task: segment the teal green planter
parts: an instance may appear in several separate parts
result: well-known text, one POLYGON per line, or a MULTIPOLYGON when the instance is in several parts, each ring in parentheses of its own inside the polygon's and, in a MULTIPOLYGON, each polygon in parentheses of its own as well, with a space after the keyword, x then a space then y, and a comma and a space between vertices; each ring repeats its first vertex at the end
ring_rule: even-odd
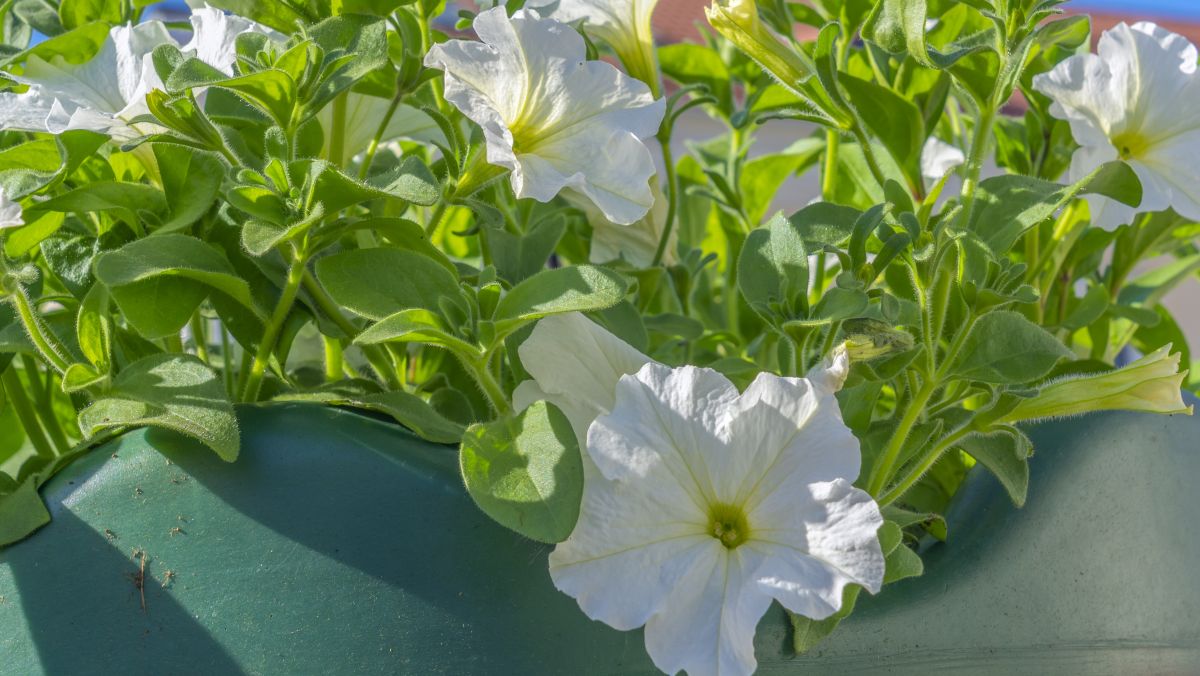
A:
MULTIPOLYGON (((140 430, 100 448, 59 475, 43 490, 54 522, 0 555, 0 674, 631 674, 654 673, 639 632, 621 633, 586 618, 571 599, 553 589, 545 563, 549 547, 522 540, 480 514, 458 483, 455 450, 422 442, 392 424, 322 407, 292 405, 242 409, 243 455, 231 466, 179 436, 140 430), (140 561, 131 556, 134 548, 146 552, 145 582, 139 591, 140 561)), ((925 674, 936 668, 953 673, 1200 673, 1200 544, 1195 521, 1200 511, 1200 419, 1123 415, 1096 416, 1037 428, 1029 504, 1016 511, 991 476, 975 474, 950 515, 951 541, 927 551, 925 576, 888 587, 878 598, 861 598, 858 611, 815 652, 799 658, 790 656, 788 623, 777 607, 762 620, 756 641, 761 674, 877 672, 925 674)))

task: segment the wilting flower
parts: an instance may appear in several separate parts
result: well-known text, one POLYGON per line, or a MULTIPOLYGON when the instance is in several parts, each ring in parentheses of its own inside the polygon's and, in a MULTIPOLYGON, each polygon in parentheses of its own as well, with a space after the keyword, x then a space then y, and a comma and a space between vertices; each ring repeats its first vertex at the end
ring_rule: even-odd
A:
POLYGON ((1074 55, 1034 80, 1034 88, 1052 98, 1051 114, 1069 122, 1074 138, 1081 146, 1072 157, 1070 180, 1078 181, 1106 162, 1120 159, 1126 161, 1142 182, 1143 200, 1137 209, 1100 196, 1088 196, 1094 224, 1110 229, 1130 222, 1137 211, 1148 212, 1172 208, 1187 218, 1200 219, 1200 170, 1195 159, 1200 151, 1200 118, 1194 112, 1200 108, 1200 79, 1197 75, 1197 49, 1183 37, 1151 23, 1121 24, 1101 36, 1096 54, 1074 55))
POLYGON ((649 150, 641 140, 656 133, 664 113, 664 102, 655 100, 647 86, 601 61, 586 61, 584 40, 567 25, 521 9, 510 19, 501 6, 478 14, 473 25, 482 42, 456 40, 434 46, 427 55, 425 65, 445 71, 445 98, 483 128, 487 146, 487 162, 512 170, 511 181, 517 196, 549 201, 566 187, 584 194, 614 223, 629 224, 644 216, 654 203, 648 182, 656 172, 649 150))
POLYGON ((610 46, 630 73, 647 84, 657 93, 659 86, 657 61, 652 30, 652 15, 659 0, 559 0, 550 17, 569 23, 582 21, 587 31, 610 46))
POLYGON ((585 485, 580 520, 571 536, 550 555, 551 576, 559 589, 576 598, 586 615, 625 631, 645 624, 646 649, 657 666, 667 672, 742 674, 754 671, 753 639, 756 625, 774 599, 792 611, 819 620, 839 610, 845 585, 853 583, 878 592, 885 563, 876 533, 883 520, 877 506, 866 493, 851 486, 861 464, 858 443, 842 421, 834 395, 849 372, 845 351, 802 380, 763 374, 742 394, 718 372, 694 367, 671 368, 657 364, 579 315, 543 319, 520 350, 537 383, 522 385, 515 396, 518 406, 543 397, 563 409, 580 435, 586 430, 585 485))
POLYGON ((1031 398, 1022 400, 1005 419, 1006 423, 1076 415, 1097 411, 1124 410, 1165 414, 1192 414, 1192 408, 1183 402, 1181 389, 1189 371, 1180 371, 1181 354, 1172 354, 1168 345, 1121 368, 1109 372, 1066 379, 1047 385, 1031 398))
POLYGON ((920 160, 921 173, 924 178, 930 181, 939 181, 955 168, 965 163, 965 156, 962 150, 957 147, 943 141, 935 136, 931 136, 924 145, 920 160))
POLYGON ((16 227, 26 224, 23 218, 23 209, 19 203, 8 198, 7 191, 2 187, 0 187, 0 230, 16 227))
MULTIPOLYGON (((668 202, 656 180, 652 179, 650 187, 654 198, 654 205, 649 212, 635 223, 628 225, 616 224, 606 218, 602 212, 587 200, 578 197, 570 192, 564 193, 567 200, 582 210, 593 229, 589 259, 594 263, 606 263, 621 259, 637 267, 650 267, 665 228, 668 212, 668 202)), ((675 262, 675 250, 678 232, 673 230, 664 252, 663 261, 669 265, 675 262)))

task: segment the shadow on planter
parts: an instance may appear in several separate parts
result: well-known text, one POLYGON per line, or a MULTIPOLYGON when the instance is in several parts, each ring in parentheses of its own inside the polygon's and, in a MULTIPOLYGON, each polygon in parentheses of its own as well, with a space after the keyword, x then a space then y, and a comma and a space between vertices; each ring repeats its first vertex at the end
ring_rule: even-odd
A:
MULTIPOLYGON (((139 430, 96 451, 58 476, 43 490, 54 521, 32 537, 0 553, 0 673, 271 673, 624 674, 655 673, 637 632, 621 633, 588 619, 550 583, 545 560, 550 548, 515 537, 480 514, 458 483, 455 450, 423 442, 391 424, 328 408, 292 405, 242 409, 243 456, 232 466, 175 434, 139 430), (134 548, 147 552, 143 611, 134 548)), ((861 598, 858 612, 811 655, 791 657, 786 619, 776 606, 760 623, 756 645, 761 673, 852 673, 866 670, 921 674, 935 668, 986 672, 1131 673, 1200 671, 1200 544, 1193 525, 1200 498, 1193 486, 1200 473, 1200 419, 1110 414, 1043 426, 1032 431, 1037 449, 1028 506, 1016 511, 991 477, 977 472, 950 513, 951 541, 927 552, 925 577, 895 584, 877 598, 861 598)))

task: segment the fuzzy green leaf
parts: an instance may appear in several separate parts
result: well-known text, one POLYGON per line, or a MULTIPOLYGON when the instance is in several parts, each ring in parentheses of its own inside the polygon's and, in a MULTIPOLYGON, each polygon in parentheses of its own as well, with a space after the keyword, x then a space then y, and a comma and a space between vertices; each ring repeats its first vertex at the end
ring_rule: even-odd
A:
POLYGON ((1055 337, 1017 312, 1009 311, 995 311, 984 315, 975 324, 961 349, 953 370, 955 376, 965 379, 998 384, 1023 384, 1032 383, 1049 373, 1058 361, 1072 356, 1072 352, 1055 337))
POLYGON ((505 332, 521 325, 547 316, 572 312, 585 312, 601 310, 614 306, 623 299, 628 285, 618 273, 601 267, 588 265, 580 265, 543 271, 518 284, 500 299, 493 316, 498 331, 505 332))
POLYGON ((483 511, 502 525, 534 540, 549 543, 561 542, 570 535, 578 518, 583 488, 583 468, 577 438, 566 416, 547 402, 537 402, 519 414, 492 423, 472 425, 468 430, 461 447, 460 465, 468 492, 483 511))
POLYGON ((239 431, 235 414, 221 378, 210 368, 194 356, 179 354, 161 354, 144 358, 126 367, 114 379, 112 391, 79 413, 80 428, 89 436, 107 428, 151 426, 170 429, 195 438, 211 448, 224 460, 231 462, 237 458, 240 446, 239 431))

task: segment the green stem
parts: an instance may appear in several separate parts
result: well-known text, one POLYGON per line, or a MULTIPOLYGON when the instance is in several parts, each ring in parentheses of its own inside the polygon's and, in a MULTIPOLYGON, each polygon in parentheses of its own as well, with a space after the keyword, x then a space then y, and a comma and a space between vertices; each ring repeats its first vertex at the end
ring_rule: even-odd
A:
POLYGON ((862 125, 856 122, 851 131, 857 141, 861 147, 868 167, 873 177, 881 188, 885 185, 886 179, 876 157, 872 146, 869 139, 862 129, 862 125))
POLYGON ((332 104, 332 126, 328 156, 330 161, 340 167, 344 168, 346 163, 345 152, 345 133, 348 92, 343 92, 336 97, 332 104))
POLYGON ((878 504, 882 507, 890 504, 901 497, 927 473, 946 451, 973 431, 968 427, 964 427, 944 439, 927 453, 904 478, 898 482, 878 500, 878 504))
POLYGON ((867 489, 872 496, 878 496, 887 484, 894 471, 904 444, 914 426, 921 417, 929 400, 939 386, 936 378, 929 378, 909 404, 888 445, 873 469, 867 489))
POLYGON ((344 360, 344 353, 340 340, 325 336, 323 340, 324 347, 325 377, 326 382, 335 382, 340 380, 342 376, 344 360))
POLYGON ((476 379, 489 402, 498 415, 506 415, 512 411, 507 396, 497 380, 492 374, 488 363, 482 359, 475 361, 465 361, 476 379))
MULTIPOLYGON (((359 329, 346 318, 337 304, 311 274, 305 270, 303 278, 303 287, 322 312, 334 322, 343 333, 351 340, 359 334, 359 329)), ((393 389, 401 389, 401 383, 397 380, 391 360, 381 345, 364 345, 360 348, 380 380, 393 389)))
POLYGON ((232 399, 235 395, 234 369, 233 366, 232 358, 233 348, 228 331, 223 325, 220 330, 221 336, 222 373, 227 393, 232 399))
POLYGON ((29 389, 33 394, 37 404, 34 409, 36 414, 57 450, 58 454, 64 453, 71 446, 54 412, 53 405, 53 398, 54 394, 49 383, 43 384, 40 379, 38 366, 36 361, 31 355, 22 354, 21 359, 26 378, 30 385, 29 389))
POLYGON ((430 216, 426 224, 425 229, 426 236, 431 239, 439 229, 442 223, 450 205, 450 201, 447 199, 440 202, 430 216))
POLYGON ((206 363, 210 363, 210 357, 207 342, 207 333, 204 327, 204 321, 198 308, 191 318, 189 323, 197 357, 206 363))
POLYGON ((5 370, 0 379, 8 395, 8 399, 37 455, 46 458, 53 458, 56 454, 46 437, 40 425, 36 414, 27 396, 24 388, 14 368, 11 366, 5 370))
POLYGON ((403 97, 404 93, 401 91, 394 96, 386 112, 369 144, 361 166, 360 167, 358 176, 361 181, 366 178, 381 143, 382 137, 395 113, 403 97))
POLYGON ((833 129, 826 129, 826 144, 821 189, 821 198, 826 201, 831 201, 834 193, 841 139, 839 131, 833 129))
POLYGON ((656 267, 663 261, 673 230, 677 214, 678 202, 678 180, 671 147, 671 139, 673 132, 671 124, 664 123, 662 130, 660 130, 659 139, 665 170, 667 186, 668 209, 662 232, 650 268, 656 267))
POLYGON ((57 338, 51 333, 38 316, 27 293, 23 287, 18 287, 11 296, 19 317, 31 340, 46 361, 56 369, 59 374, 63 373, 69 366, 66 349, 62 347, 57 338))
POLYGON ((298 250, 293 256, 283 291, 278 303, 265 329, 263 337, 259 344, 249 371, 246 375, 242 390, 241 401, 248 402, 257 401, 266 369, 284 323, 292 308, 303 280, 307 262, 307 252, 298 250))

